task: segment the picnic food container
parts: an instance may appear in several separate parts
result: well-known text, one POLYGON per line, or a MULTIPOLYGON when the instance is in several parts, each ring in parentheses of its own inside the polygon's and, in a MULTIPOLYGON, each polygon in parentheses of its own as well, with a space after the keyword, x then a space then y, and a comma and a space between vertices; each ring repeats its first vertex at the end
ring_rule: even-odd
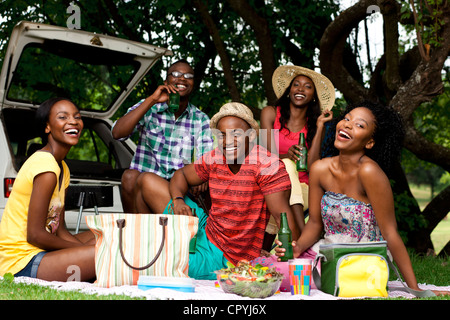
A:
POLYGON ((237 266, 215 271, 219 285, 225 293, 231 293, 252 298, 265 298, 273 295, 278 291, 284 276, 273 268, 264 267, 260 265, 252 266, 247 262, 239 262, 237 266))

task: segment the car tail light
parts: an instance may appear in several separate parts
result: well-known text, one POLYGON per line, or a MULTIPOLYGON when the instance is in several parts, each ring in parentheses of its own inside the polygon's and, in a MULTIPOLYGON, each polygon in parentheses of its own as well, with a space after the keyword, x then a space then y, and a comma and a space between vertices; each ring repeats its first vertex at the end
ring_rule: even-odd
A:
POLYGON ((13 178, 5 178, 4 181, 4 196, 5 198, 9 198, 10 195, 12 190, 13 184, 15 179, 13 178))

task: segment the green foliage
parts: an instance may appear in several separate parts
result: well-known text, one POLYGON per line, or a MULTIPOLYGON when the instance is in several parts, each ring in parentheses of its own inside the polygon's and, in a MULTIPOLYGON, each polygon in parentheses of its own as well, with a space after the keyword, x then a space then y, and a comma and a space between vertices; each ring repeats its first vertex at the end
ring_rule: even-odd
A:
MULTIPOLYGON (((231 99, 224 78, 224 74, 210 35, 197 11, 190 0, 125 2, 118 0, 111 1, 112 6, 108 6, 106 1, 93 1, 81 0, 73 2, 80 7, 81 25, 82 30, 106 34, 149 43, 170 49, 174 52, 174 56, 158 62, 135 90, 131 94, 114 117, 113 121, 124 114, 129 107, 152 93, 164 80, 167 65, 183 57, 191 62, 195 68, 198 82, 198 87, 192 98, 192 102, 211 116, 225 103, 231 99)), ((278 64, 293 63, 314 68, 313 58, 316 53, 322 33, 338 9, 337 3, 331 0, 307 1, 303 0, 273 1, 249 0, 250 4, 258 14, 268 22, 273 40, 275 59, 278 64)), ((215 22, 232 64, 235 80, 242 95, 242 102, 256 108, 262 108, 266 104, 261 72, 261 62, 254 32, 230 7, 226 1, 210 0, 207 3, 209 13, 215 22)), ((0 57, 4 57, 5 45, 14 25, 21 20, 47 23, 64 26, 70 14, 65 12, 71 1, 17 1, 5 0, 0 3, 0 13, 8 20, 0 25, 1 52, 0 57)), ((98 100, 101 95, 101 91, 92 92, 93 100, 98 100)), ((80 82, 81 87, 88 82, 80 82)))
POLYGON ((450 113, 450 77, 447 72, 445 78, 443 79, 444 85, 444 93, 434 98, 431 102, 423 103, 414 113, 414 117, 415 127, 429 140, 448 148, 450 148, 450 136, 448 130, 448 121, 450 113))
MULTIPOLYGON (((445 0, 427 0, 423 1, 415 1, 415 9, 417 16, 417 26, 411 25, 405 27, 410 31, 416 27, 418 28, 424 44, 426 44, 436 48, 441 46, 443 39, 439 35, 440 30, 444 24, 443 13, 443 6, 448 5, 445 0)), ((412 7, 409 0, 402 0, 400 13, 402 19, 410 19, 413 15, 412 7)))
POLYGON ((406 175, 410 183, 413 183, 419 186, 424 185, 431 187, 431 198, 433 197, 435 192, 438 192, 445 188, 450 182, 445 180, 446 172, 442 168, 436 165, 423 161, 419 159, 407 149, 402 150, 405 160, 404 165, 407 169, 406 175))
POLYGON ((10 273, 6 273, 5 275, 4 273, 3 280, 3 284, 6 285, 10 285, 14 280, 14 275, 13 275, 10 273))
POLYGON ((19 101, 30 101, 39 104, 51 97, 58 96, 70 97, 76 105, 85 110, 95 110, 104 111, 108 109, 123 89, 119 86, 125 86, 136 70, 132 60, 126 62, 124 57, 116 58, 109 61, 100 58, 92 64, 84 62, 83 55, 97 55, 101 58, 101 53, 91 49, 74 54, 72 46, 64 46, 59 43, 53 44, 49 43, 45 46, 32 46, 25 48, 21 56, 21 61, 13 76, 8 95, 8 99, 19 101), (57 56, 51 52, 58 46, 58 54, 64 56, 57 56))
MULTIPOLYGON (((418 206, 416 199, 412 197, 408 196, 406 191, 400 194, 394 194, 394 202, 396 219, 398 224, 398 231, 404 243, 408 243, 408 234, 412 233, 417 230, 427 227, 427 221, 423 215, 411 215, 411 206, 418 206)), ((391 183, 395 183, 392 180, 391 183)))
MULTIPOLYGON (((447 75, 444 81, 444 93, 434 98, 431 102, 423 103, 414 113, 414 118, 415 126, 421 133, 425 137, 430 141, 448 148, 450 147, 450 137, 448 128, 448 122, 450 106, 450 83, 447 75)), ((404 149, 402 152, 402 165, 408 178, 408 181, 419 185, 424 184, 428 185, 432 188, 432 192, 444 189, 450 182, 444 177, 448 175, 441 167, 419 159, 410 152, 404 149)))
POLYGON ((95 132, 91 129, 87 130, 86 129, 82 131, 80 139, 78 144, 71 148, 67 156, 67 159, 74 159, 87 161, 100 162, 107 164, 109 164, 115 169, 115 164, 114 157, 110 155, 111 151, 108 147, 95 132))

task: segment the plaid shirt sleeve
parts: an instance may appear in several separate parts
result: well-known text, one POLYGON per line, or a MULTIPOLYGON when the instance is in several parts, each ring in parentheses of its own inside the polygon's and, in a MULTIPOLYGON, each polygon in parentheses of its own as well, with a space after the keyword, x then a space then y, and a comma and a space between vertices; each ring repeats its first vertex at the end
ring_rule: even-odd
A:
MULTIPOLYGON (((127 136, 122 138, 116 139, 120 141, 124 141, 127 139, 139 128, 143 126, 143 119, 141 119, 130 135, 127 136)), ((124 114, 128 114, 131 111, 135 109, 141 104, 142 104, 145 99, 143 99, 128 109, 126 113, 124 114)), ((112 132, 117 122, 117 119, 113 124, 111 128, 111 132, 112 132)))
POLYGON ((201 124, 199 127, 199 132, 196 133, 195 150, 194 160, 208 152, 213 150, 213 145, 214 141, 212 132, 210 128, 210 120, 208 116, 201 111, 201 121, 200 119, 201 124))

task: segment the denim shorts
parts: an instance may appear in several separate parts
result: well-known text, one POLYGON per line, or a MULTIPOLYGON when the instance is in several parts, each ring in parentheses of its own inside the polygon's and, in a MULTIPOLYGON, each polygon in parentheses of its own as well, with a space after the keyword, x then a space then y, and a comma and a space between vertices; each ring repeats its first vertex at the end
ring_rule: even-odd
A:
POLYGON ((42 259, 47 252, 46 251, 42 251, 35 255, 27 265, 20 271, 13 276, 17 277, 21 276, 35 278, 37 277, 37 274, 38 268, 42 259))

